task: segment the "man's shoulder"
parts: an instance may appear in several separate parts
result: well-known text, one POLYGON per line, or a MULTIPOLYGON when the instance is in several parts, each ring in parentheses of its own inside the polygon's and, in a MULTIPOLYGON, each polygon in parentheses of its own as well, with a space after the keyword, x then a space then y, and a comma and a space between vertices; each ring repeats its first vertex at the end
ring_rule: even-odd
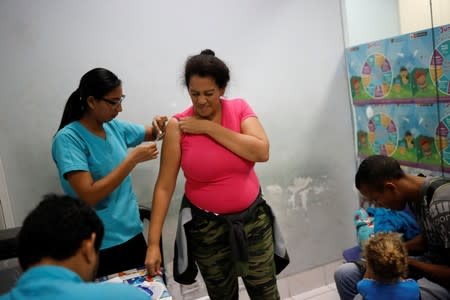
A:
POLYGON ((448 182, 445 182, 440 185, 435 189, 430 206, 436 203, 437 202, 442 202, 442 201, 450 203, 450 179, 448 179, 448 182))
POLYGON ((427 203, 428 202, 430 206, 434 200, 450 200, 450 178, 438 177, 427 177, 422 185, 421 190, 423 194, 427 199, 427 203))

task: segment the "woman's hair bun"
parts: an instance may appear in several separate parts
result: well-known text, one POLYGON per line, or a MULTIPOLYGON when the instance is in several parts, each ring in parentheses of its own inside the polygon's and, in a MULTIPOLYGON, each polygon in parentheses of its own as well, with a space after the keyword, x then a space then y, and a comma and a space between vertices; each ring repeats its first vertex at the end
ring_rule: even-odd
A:
POLYGON ((206 49, 200 52, 202 53, 199 54, 204 55, 210 55, 215 56, 215 55, 214 51, 213 51, 209 49, 206 49))

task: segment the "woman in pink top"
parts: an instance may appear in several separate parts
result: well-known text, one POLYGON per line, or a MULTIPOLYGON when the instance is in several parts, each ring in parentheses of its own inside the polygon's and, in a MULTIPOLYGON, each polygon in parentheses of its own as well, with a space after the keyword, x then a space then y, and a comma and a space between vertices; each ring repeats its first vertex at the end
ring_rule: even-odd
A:
MULTIPOLYGON (((274 246, 273 217, 270 209, 261 196, 259 182, 254 170, 254 162, 266 162, 269 158, 269 141, 263 128, 250 106, 242 99, 227 99, 223 97, 229 78, 229 68, 210 50, 204 50, 200 54, 188 58, 185 67, 185 83, 192 101, 192 106, 175 116, 169 121, 162 147, 161 164, 153 196, 151 222, 149 232, 149 246, 147 252, 146 265, 150 273, 159 273, 161 261, 161 251, 159 244, 163 224, 176 183, 178 173, 181 166, 186 180, 180 220, 184 226, 179 226, 177 233, 178 253, 186 251, 190 260, 196 261, 205 282, 211 299, 236 299, 238 295, 238 276, 242 277, 251 299, 279 299, 276 283, 276 268, 274 258, 274 246), (187 241, 187 248, 180 245, 179 235, 187 241), (186 216, 184 208, 188 208, 189 217, 186 216)), ((193 283, 197 271, 181 267, 178 263, 174 263, 175 280, 182 283, 193 283)))

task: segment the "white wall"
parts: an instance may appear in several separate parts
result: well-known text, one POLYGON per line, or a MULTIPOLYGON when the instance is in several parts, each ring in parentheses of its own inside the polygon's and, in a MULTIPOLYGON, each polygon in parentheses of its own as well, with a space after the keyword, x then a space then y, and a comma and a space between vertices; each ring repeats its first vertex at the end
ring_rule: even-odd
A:
POLYGON ((450 0, 432 0, 430 6, 430 0, 379 0, 375 1, 367 0, 341 0, 343 10, 345 45, 347 47, 370 42, 412 32, 430 28, 432 27, 431 17, 431 7, 433 14, 433 25, 436 27, 450 24, 450 0))
POLYGON ((450 24, 450 1, 448 0, 432 0, 431 3, 432 8, 433 24, 436 27, 442 26, 448 24, 450 24))
POLYGON ((430 0, 398 0, 399 9, 400 31, 401 34, 408 33, 430 28, 432 27, 431 18, 430 0))
MULTIPOLYGON (((154 115, 163 113, 172 115, 191 104, 181 84, 182 67, 186 57, 206 48, 212 49, 229 64, 232 78, 227 95, 245 97, 260 117, 271 141, 271 161, 256 167, 268 199, 280 215, 293 262, 284 274, 290 274, 338 259, 342 250, 355 242, 350 216, 356 205, 356 196, 352 188, 355 168, 351 118, 343 54, 344 44, 339 0, 298 1, 294 0, 162 1, 139 0, 131 1, 82 1, 70 0, 50 1, 2 0, 0 4, 0 91, 0 154, 3 160, 13 214, 18 226, 43 193, 51 191, 61 191, 50 153, 51 139, 58 126, 66 99, 75 88, 81 75, 93 67, 102 66, 110 69, 123 79, 126 98, 120 118, 148 124, 154 115)), ((133 173, 135 188, 141 202, 149 204, 159 163, 155 161, 139 166, 133 173)), ((166 257, 170 260, 177 204, 173 203, 165 230, 166 257)), ((174 198, 177 203, 183 190, 180 183, 174 198)))
POLYGON ((342 0, 344 16, 345 38, 346 47, 348 47, 398 35, 400 34, 399 9, 398 0, 342 0))
POLYGON ((436 27, 450 24, 450 0, 432 0, 430 6, 430 0, 398 0, 399 6, 400 28, 402 34, 421 30, 431 28, 432 24, 436 27), (431 21, 433 16, 433 22, 431 21))

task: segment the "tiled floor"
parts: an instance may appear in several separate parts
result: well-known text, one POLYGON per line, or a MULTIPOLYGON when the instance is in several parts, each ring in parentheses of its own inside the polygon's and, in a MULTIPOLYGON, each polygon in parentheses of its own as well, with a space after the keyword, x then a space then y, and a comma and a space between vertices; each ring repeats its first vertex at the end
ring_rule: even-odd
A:
MULTIPOLYGON (((309 270, 286 277, 280 278, 277 281, 278 288, 281 300, 339 300, 339 298, 334 281, 333 274, 337 267, 341 265, 343 261, 339 260, 309 270)), ((181 285, 174 282, 170 276, 170 271, 165 274, 169 276, 168 287, 172 294, 173 299, 186 300, 209 300, 209 296, 205 296, 206 292, 206 288, 200 277, 197 278, 197 282, 191 285, 181 285)), ((239 280, 239 300, 250 300, 242 280, 239 280)), ((172 270, 171 266, 168 270, 172 270)))
POLYGON ((304 293, 285 299, 288 300, 339 300, 339 297, 334 284, 329 284, 331 285, 324 286, 304 293))
MULTIPOLYGON (((342 264, 342 261, 336 261, 326 265, 309 270, 302 273, 278 280, 277 284, 280 293, 281 299, 286 300, 339 300, 339 298, 334 281, 333 274, 335 269, 342 264)), ((250 300, 245 290, 245 288, 242 283, 239 296, 239 300, 250 300)))
MULTIPOLYGON (((285 298, 282 300, 339 300, 339 297, 334 283, 329 285, 318 288, 304 293, 289 298, 285 298)), ((208 296, 196 299, 197 300, 209 300, 208 296)))

